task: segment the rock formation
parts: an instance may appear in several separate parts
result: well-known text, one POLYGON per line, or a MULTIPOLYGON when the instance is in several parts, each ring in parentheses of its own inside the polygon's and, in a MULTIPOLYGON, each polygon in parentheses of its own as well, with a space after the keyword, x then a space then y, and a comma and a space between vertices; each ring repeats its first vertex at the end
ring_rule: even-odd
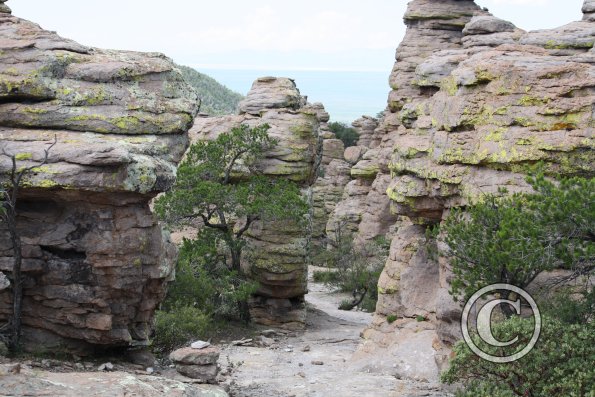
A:
MULTIPOLYGON (((23 312, 24 338, 28 346, 37 343, 48 349, 59 346, 70 347, 141 345, 147 342, 154 310, 164 296, 166 283, 171 278, 176 251, 148 208, 150 200, 173 183, 176 165, 187 147, 187 134, 198 108, 197 95, 184 81, 169 59, 160 54, 104 50, 87 47, 44 30, 35 24, 10 15, 2 0, 0 18, 0 152, 16 157, 19 167, 39 164, 45 147, 56 138, 58 142, 50 152, 48 163, 30 174, 22 187, 18 204, 18 227, 23 241, 24 301, 23 312)), ((0 229, 0 271, 10 276, 13 263, 11 243, 6 229, 0 229)), ((0 291, 0 324, 12 315, 11 288, 0 291)), ((0 182, 4 182, 11 165, 8 156, 0 156, 0 182)))
MULTIPOLYGON (((365 341, 358 356, 366 366, 372 356, 375 366, 393 367, 397 375, 435 380, 451 344, 460 338, 460 307, 448 294, 450 271, 446 261, 430 254, 444 249, 425 237, 427 227, 441 222, 451 208, 465 206, 490 193, 497 194, 502 187, 511 193, 530 190, 524 176, 536 162, 542 162, 550 175, 593 175, 595 170, 593 133, 595 109, 595 23, 595 3, 591 0, 584 1, 584 19, 556 29, 525 32, 506 21, 496 18, 469 0, 414 0, 409 4, 405 19, 407 33, 396 54, 396 63, 390 78, 391 91, 385 116, 373 133, 361 134, 371 149, 349 158, 361 158, 351 169, 352 181, 347 184, 342 201, 338 203, 327 226, 327 232, 332 232, 333 222, 346 220, 357 237, 365 239, 394 230, 389 258, 379 282, 379 297, 374 324, 364 332, 365 341), (389 325, 387 315, 397 316, 398 320, 389 325), (384 354, 386 362, 377 358, 384 354)), ((359 120, 356 125, 362 125, 368 120, 359 120)))
MULTIPOLYGON (((213 138, 243 123, 252 127, 267 123, 270 127, 269 134, 278 140, 278 145, 267 153, 258 167, 266 176, 287 178, 296 182, 302 187, 306 196, 312 197, 311 186, 315 181, 320 163, 336 156, 330 148, 338 143, 322 139, 330 135, 325 126, 329 118, 321 104, 308 104, 292 80, 286 78, 264 77, 255 81, 245 100, 240 103, 240 114, 213 118, 198 118, 190 132, 191 141, 213 138)), ((251 314, 254 322, 294 329, 303 327, 305 320, 303 297, 307 290, 306 280, 307 270, 307 247, 311 240, 293 223, 276 223, 258 224, 249 231, 252 247, 250 258, 246 259, 248 273, 260 283, 260 289, 251 303, 251 314)))

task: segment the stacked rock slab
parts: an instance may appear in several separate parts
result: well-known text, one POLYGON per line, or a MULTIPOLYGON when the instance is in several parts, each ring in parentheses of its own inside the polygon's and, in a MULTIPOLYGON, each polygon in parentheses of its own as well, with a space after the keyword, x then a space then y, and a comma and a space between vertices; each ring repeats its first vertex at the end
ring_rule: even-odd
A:
MULTIPOLYGON (((44 30, 34 23, 1 12, 0 17, 0 150, 16 158, 18 167, 37 165, 43 158, 43 150, 56 140, 46 164, 30 173, 22 187, 18 204, 18 226, 23 246, 24 297, 23 318, 25 344, 37 343, 49 349, 53 346, 116 346, 147 343, 153 312, 165 295, 165 287, 172 274, 176 251, 150 211, 149 202, 155 195, 171 186, 175 176, 175 168, 187 146, 187 133, 198 107, 197 96, 168 58, 162 55, 96 49, 87 47, 44 30)), ((11 242, 5 229, 0 229, 0 271, 10 276, 13 264, 11 242)), ((11 288, 0 292, 0 324, 12 316, 11 288)), ((0 182, 4 183, 11 166, 9 158, 0 155, 0 182)))
POLYGON ((216 347, 212 346, 201 349, 196 349, 189 347, 176 350, 171 353, 169 357, 175 365, 177 371, 181 374, 190 378, 198 380, 203 383, 214 383, 219 370, 217 364, 220 354, 220 350, 216 347))
MULTIPOLYGON (((264 77, 255 81, 245 100, 240 103, 240 115, 197 119, 190 133, 191 141, 213 139, 221 133, 243 124, 253 127, 267 123, 270 127, 268 134, 279 141, 276 147, 269 151, 258 166, 262 173, 273 178, 285 178, 295 181, 303 188, 304 195, 312 199, 311 187, 317 175, 319 166, 323 160, 323 133, 328 116, 321 104, 307 104, 306 98, 301 95, 293 80, 286 78, 264 77)), ((304 295, 307 291, 307 247, 310 242, 310 236, 305 236, 303 230, 297 225, 286 222, 274 223, 256 224, 249 232, 252 248, 250 258, 244 258, 248 273, 260 283, 260 289, 251 303, 251 314, 254 322, 294 329, 303 327, 305 322, 304 295)))
POLYGON ((386 361, 387 369, 397 362, 396 375, 436 380, 438 375, 437 363, 443 362, 449 346, 460 337, 460 306, 448 294, 450 273, 447 261, 427 254, 446 249, 425 238, 427 226, 441 223, 450 208, 464 206, 477 201, 485 194, 498 194, 503 187, 510 193, 531 190, 524 178, 534 163, 542 162, 549 175, 595 175, 593 130, 595 106, 595 23, 591 22, 594 9, 592 0, 584 1, 584 21, 574 22, 557 29, 526 32, 481 10, 473 1, 442 1, 414 0, 409 4, 405 19, 407 33, 397 52, 397 59, 390 81, 393 89, 389 96, 389 109, 377 130, 389 136, 378 147, 392 151, 388 165, 390 175, 379 172, 375 178, 389 177, 387 193, 394 213, 399 217, 388 260, 379 282, 379 299, 373 324, 364 334, 366 340, 359 354, 365 365, 371 356, 376 365, 382 365, 375 355, 388 353, 395 359, 386 361), (398 319, 390 325, 386 320, 387 315, 396 315, 398 319), (425 352, 419 355, 406 353, 412 351, 425 352), (418 323, 415 318, 428 319, 418 323))

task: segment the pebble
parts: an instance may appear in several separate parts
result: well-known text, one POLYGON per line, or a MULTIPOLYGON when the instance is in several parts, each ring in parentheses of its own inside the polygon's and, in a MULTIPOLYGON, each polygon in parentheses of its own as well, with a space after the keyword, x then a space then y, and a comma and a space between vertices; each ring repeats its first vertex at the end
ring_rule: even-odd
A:
POLYGON ((305 376, 307 375, 303 372, 302 371, 298 372, 298 375, 303 378, 307 377, 305 376))
POLYGON ((114 365, 111 363, 109 362, 101 364, 98 368, 98 371, 113 371, 114 369, 114 365))
POLYGON ((196 341, 191 344, 191 348, 194 349, 203 349, 210 346, 211 344, 210 342, 204 341, 196 341))
POLYGON ((302 348, 302 352, 309 352, 311 349, 310 345, 307 345, 302 348))
POLYGON ((314 365, 324 365, 324 362, 322 361, 316 360, 311 361, 311 364, 314 365))

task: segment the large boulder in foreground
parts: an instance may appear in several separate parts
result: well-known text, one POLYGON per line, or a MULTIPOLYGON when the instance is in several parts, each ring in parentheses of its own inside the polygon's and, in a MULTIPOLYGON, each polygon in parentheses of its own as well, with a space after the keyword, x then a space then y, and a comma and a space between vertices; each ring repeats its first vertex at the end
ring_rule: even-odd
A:
MULTIPOLYGON (((176 166, 187 146, 187 133, 198 108, 197 96, 168 58, 160 54, 102 50, 81 45, 7 13, 0 13, 0 151, 17 158, 18 167, 37 165, 43 158, 43 150, 56 140, 45 165, 37 168, 27 177, 20 194, 18 209, 18 227, 23 243, 24 298, 23 319, 25 345, 38 344, 50 349, 55 346, 74 347, 138 345, 146 344, 154 311, 165 295, 165 287, 172 274, 176 251, 149 208, 150 199, 173 184, 176 166)), ((0 271, 10 278, 13 264, 12 247, 6 229, 0 229, 0 271)), ((11 288, 0 291, 0 324, 12 316, 11 288)), ((9 157, 0 155, 0 183, 4 183, 11 166, 9 157)))

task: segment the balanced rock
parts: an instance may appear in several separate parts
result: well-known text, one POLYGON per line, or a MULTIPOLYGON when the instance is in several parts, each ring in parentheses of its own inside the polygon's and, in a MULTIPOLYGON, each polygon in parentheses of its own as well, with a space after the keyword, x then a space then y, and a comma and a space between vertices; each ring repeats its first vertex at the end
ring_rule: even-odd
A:
MULTIPOLYGON (((256 80, 240 107, 240 114, 209 118, 197 118, 190 132, 191 141, 215 139, 218 135, 242 124, 254 127, 264 124, 269 124, 269 135, 278 140, 278 144, 266 153, 261 161, 255 165, 263 175, 273 178, 285 178, 296 182, 307 196, 320 171, 324 160, 342 156, 341 142, 331 141, 335 137, 327 128, 328 115, 321 104, 309 104, 301 94, 294 81, 288 78, 265 77, 256 80)), ((306 249, 310 236, 303 234, 303 228, 293 222, 269 222, 254 224, 247 233, 253 248, 248 269, 251 276, 259 282, 259 289, 251 302, 251 315, 253 322, 292 329, 303 328, 305 323, 304 295, 307 291, 306 279, 307 274, 306 249)), ((318 219, 319 229, 324 230, 325 220, 318 219)))

